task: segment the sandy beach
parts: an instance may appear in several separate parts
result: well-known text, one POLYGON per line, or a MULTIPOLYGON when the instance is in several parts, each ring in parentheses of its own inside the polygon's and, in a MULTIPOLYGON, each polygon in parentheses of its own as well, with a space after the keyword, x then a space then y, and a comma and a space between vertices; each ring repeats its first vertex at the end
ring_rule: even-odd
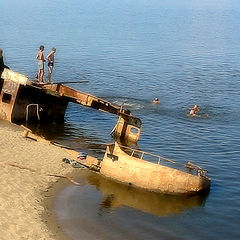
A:
MULTIPOLYGON (((54 197, 53 190, 58 181, 66 181, 68 180, 56 177, 46 176, 50 174, 65 176, 73 172, 73 168, 68 164, 62 162, 63 158, 73 159, 73 156, 69 154, 66 150, 55 146, 46 141, 36 141, 30 138, 24 138, 22 127, 4 122, 0 120, 0 159, 1 169, 0 180, 1 184, 0 199, 0 239, 3 240, 15 239, 13 240, 34 239, 69 239, 60 229, 57 225, 54 214, 51 210, 51 201, 54 197)), ((30 136, 34 138, 34 134, 30 136)))

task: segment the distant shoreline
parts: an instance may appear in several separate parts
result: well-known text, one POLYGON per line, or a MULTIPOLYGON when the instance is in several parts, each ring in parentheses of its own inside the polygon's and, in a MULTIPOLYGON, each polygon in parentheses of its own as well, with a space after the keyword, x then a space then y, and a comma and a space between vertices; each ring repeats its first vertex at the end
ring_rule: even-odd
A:
MULTIPOLYGON (((53 201, 58 191, 69 182, 63 179, 54 177, 46 176, 48 174, 54 174, 64 176, 70 176, 74 171, 71 166, 62 162, 62 158, 73 159, 73 156, 64 149, 54 146, 48 142, 38 137, 38 141, 22 137, 23 129, 19 126, 2 121, 0 121, 0 162, 1 166, 0 175, 1 187, 0 198, 1 202, 0 211, 0 221, 3 227, 0 230, 1 240, 7 240, 12 239, 16 240, 29 239, 69 240, 71 239, 62 231, 58 225, 56 216, 52 210, 53 206, 53 201)), ((30 136, 34 138, 34 134, 30 136)))

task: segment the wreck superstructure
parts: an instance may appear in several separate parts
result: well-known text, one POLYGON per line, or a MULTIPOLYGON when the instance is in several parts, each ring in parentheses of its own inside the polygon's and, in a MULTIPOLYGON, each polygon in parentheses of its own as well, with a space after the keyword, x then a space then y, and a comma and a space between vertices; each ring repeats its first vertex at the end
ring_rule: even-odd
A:
POLYGON ((141 130, 141 120, 138 118, 133 116, 130 111, 98 97, 77 90, 60 83, 48 84, 42 84, 42 85, 30 80, 25 76, 5 68, 0 79, 0 119, 6 120, 11 122, 18 123, 34 120, 42 122, 49 121, 63 121, 66 109, 69 102, 72 102, 84 106, 111 113, 118 116, 118 121, 114 129, 114 135, 121 139, 137 142, 140 136, 141 130))

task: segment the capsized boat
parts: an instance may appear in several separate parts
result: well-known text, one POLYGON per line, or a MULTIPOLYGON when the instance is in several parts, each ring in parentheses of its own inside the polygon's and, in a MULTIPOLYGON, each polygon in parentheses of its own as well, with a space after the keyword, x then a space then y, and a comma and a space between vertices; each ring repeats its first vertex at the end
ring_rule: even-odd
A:
POLYGON ((89 156, 87 156, 85 160, 79 160, 81 164, 87 166, 91 169, 99 172, 103 175, 114 180, 127 184, 151 191, 172 194, 187 194, 208 192, 210 188, 210 179, 206 175, 207 171, 192 163, 188 162, 185 165, 172 160, 153 154, 145 152, 132 148, 120 145, 116 142, 107 145, 105 154, 102 160, 89 156))

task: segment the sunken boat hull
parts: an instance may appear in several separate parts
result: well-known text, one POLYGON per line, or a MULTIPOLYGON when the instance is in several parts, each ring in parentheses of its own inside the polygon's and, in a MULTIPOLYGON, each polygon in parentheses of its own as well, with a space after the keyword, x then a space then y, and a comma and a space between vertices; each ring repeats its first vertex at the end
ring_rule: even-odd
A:
POLYGON ((190 172, 185 172, 181 170, 171 167, 162 165, 165 163, 153 163, 142 159, 138 157, 132 156, 127 153, 117 144, 113 145, 108 145, 103 161, 101 165, 101 173, 106 176, 128 184, 135 185, 135 186, 153 191, 156 191, 173 194, 184 193, 197 193, 207 191, 209 191, 210 184, 210 180, 206 176, 202 176, 196 173, 197 175, 191 173, 192 170, 186 170, 190 172))
POLYGON ((103 159, 102 161, 94 161, 93 157, 86 158, 86 165, 95 170, 97 170, 103 175, 117 181, 134 186, 151 191, 172 194, 182 194, 205 193, 209 192, 210 184, 210 180, 206 175, 206 171, 195 165, 190 163, 183 165, 175 166, 176 162, 170 160, 168 161, 164 158, 155 155, 158 159, 158 163, 154 163, 143 159, 143 155, 147 155, 147 153, 113 143, 108 145, 103 159), (175 169, 179 167, 183 169, 175 169), (166 165, 173 165, 171 167, 166 165))

